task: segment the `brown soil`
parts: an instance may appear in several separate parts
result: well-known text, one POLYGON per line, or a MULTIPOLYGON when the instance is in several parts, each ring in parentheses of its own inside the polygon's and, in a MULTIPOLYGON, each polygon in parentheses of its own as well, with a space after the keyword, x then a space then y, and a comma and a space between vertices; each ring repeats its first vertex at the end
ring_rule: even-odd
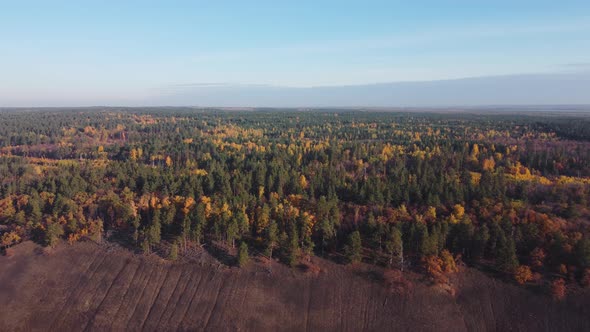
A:
POLYGON ((455 282, 461 285, 454 296, 439 287, 430 286, 416 275, 408 275, 413 284, 412 291, 405 295, 387 290, 378 276, 366 267, 350 268, 315 258, 312 264, 320 269, 320 273, 306 273, 274 262, 271 275, 262 262, 253 262, 246 269, 231 268, 221 265, 205 253, 198 261, 167 262, 155 256, 149 257, 135 255, 121 248, 100 246, 89 242, 61 246, 48 254, 29 241, 15 247, 13 257, 0 257, 0 331, 50 330, 55 331, 109 330, 128 331, 208 330, 238 331, 330 331, 335 330, 364 331, 590 331, 590 297, 587 292, 571 295, 565 302, 557 303, 544 295, 493 279, 476 270, 468 269, 462 272, 455 282))

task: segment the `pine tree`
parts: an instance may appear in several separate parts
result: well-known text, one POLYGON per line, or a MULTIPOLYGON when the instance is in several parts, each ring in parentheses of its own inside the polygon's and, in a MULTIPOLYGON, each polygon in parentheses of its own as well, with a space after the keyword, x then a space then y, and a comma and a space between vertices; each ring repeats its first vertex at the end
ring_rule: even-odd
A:
POLYGON ((237 262, 239 267, 243 267, 248 263, 249 259, 248 248, 247 244, 243 241, 240 244, 238 252, 237 262))
POLYGON ((487 226, 483 223, 477 230, 474 236, 473 245, 473 258, 478 259, 484 256, 485 252, 485 249, 490 238, 489 230, 487 226))
POLYGON ((147 255, 148 254, 151 252, 151 247, 148 239, 146 237, 142 242, 141 249, 142 247, 142 252, 147 255))
POLYGON ((239 236, 239 226, 237 221, 236 218, 231 218, 228 225, 227 226, 226 232, 227 244, 231 246, 233 249, 235 246, 235 240, 240 237, 239 236))
POLYGON ((169 259, 173 261, 178 259, 178 250, 179 252, 178 244, 175 242, 174 242, 171 247, 169 255, 169 259))
POLYGON ((357 263, 361 261, 362 257, 362 245, 360 233, 358 230, 350 234, 348 239, 348 243, 345 249, 347 259, 351 263, 357 263))
POLYGON ((297 264, 299 256, 300 247, 299 246, 299 239, 297 233, 298 232, 294 229, 291 234, 290 239, 289 251, 288 256, 289 266, 293 267, 297 264))
POLYGON ((402 268, 403 272, 403 244, 402 235, 400 231, 397 227, 391 227, 386 239, 385 243, 386 251, 389 256, 389 260, 388 265, 391 266, 393 265, 394 258, 397 258, 399 264, 402 268))
POLYGON ((496 263, 499 269, 504 272, 511 273, 518 267, 519 263, 516 254, 515 244, 513 239, 502 235, 500 238, 496 263))
POLYGON ((271 220, 269 225, 267 229, 266 230, 266 249, 270 259, 272 259, 272 254, 273 250, 276 246, 278 241, 278 228, 277 223, 273 220, 271 220))
POLYGON ((578 264, 581 269, 590 268, 590 239, 584 238, 580 239, 576 245, 575 249, 575 253, 577 261, 578 264))
POLYGON ((59 241, 59 239, 64 233, 63 226, 56 222, 52 222, 47 225, 45 236, 46 245, 50 246, 51 247, 55 247, 59 241))

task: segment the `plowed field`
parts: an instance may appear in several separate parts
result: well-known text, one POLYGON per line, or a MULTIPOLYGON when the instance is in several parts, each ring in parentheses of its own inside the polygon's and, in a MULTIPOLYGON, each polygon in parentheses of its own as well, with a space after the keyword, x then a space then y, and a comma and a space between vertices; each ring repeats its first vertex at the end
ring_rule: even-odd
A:
POLYGON ((416 279, 413 293, 404 297, 388 291, 381 282, 373 280, 360 268, 355 269, 316 259, 322 270, 318 275, 311 275, 273 262, 273 274, 267 273, 261 263, 253 262, 246 270, 219 265, 210 257, 200 262, 183 261, 172 263, 153 257, 138 256, 119 248, 107 249, 92 243, 80 243, 73 246, 61 245, 50 255, 43 255, 35 244, 28 242, 16 246, 14 257, 0 257, 0 331, 50 330, 55 331, 101 331, 105 330, 128 331, 217 331, 330 331, 334 330, 357 331, 550 331, 590 331, 590 301, 588 293, 571 296, 564 302, 556 303, 546 296, 492 279, 477 270, 467 269, 461 274, 456 297, 416 279))

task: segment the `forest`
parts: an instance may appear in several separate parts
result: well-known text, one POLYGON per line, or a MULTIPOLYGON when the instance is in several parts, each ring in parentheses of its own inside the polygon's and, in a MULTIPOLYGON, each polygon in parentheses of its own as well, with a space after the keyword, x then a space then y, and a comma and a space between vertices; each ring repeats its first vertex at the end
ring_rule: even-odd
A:
POLYGON ((174 261, 205 247, 214 247, 235 258, 235 265, 244 266, 252 256, 278 260, 291 267, 308 264, 313 255, 344 264, 369 264, 397 271, 418 271, 440 284, 463 263, 523 285, 544 285, 556 299, 564 298, 569 290, 590 286, 590 117, 585 113, 515 112, 375 112, 327 109, 309 111, 262 109, 245 111, 187 108, 77 108, 67 109, 0 110, 0 250, 10 256, 12 246, 29 239, 47 247, 87 240, 117 242, 140 254, 158 255, 174 261))

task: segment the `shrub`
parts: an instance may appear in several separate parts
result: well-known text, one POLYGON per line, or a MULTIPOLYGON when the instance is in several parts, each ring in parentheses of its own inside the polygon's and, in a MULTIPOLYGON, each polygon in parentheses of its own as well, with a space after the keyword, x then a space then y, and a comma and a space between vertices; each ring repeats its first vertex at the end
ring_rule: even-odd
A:
POLYGON ((446 249, 441 252, 440 257, 442 261, 442 265, 445 273, 452 273, 457 272, 459 271, 454 258, 451 253, 447 250, 446 249))
POLYGON ((436 284, 444 284, 448 282, 448 278, 445 274, 443 270, 443 263, 442 259, 435 255, 431 255, 424 258, 423 259, 424 266, 432 282, 436 284))
POLYGON ((564 279, 560 278, 555 280, 554 280, 551 285, 551 294, 555 300, 560 301, 564 299, 566 295, 566 288, 564 279))
POLYGON ((388 289, 392 292, 399 295, 407 295, 413 291, 413 286, 412 282, 404 278, 403 274, 400 270, 388 269, 383 272, 383 281, 388 289))
POLYGON ((515 280, 521 285, 523 285, 528 282, 532 280, 533 280, 533 276, 531 270, 528 266, 524 265, 520 265, 515 271, 514 276, 515 280))

